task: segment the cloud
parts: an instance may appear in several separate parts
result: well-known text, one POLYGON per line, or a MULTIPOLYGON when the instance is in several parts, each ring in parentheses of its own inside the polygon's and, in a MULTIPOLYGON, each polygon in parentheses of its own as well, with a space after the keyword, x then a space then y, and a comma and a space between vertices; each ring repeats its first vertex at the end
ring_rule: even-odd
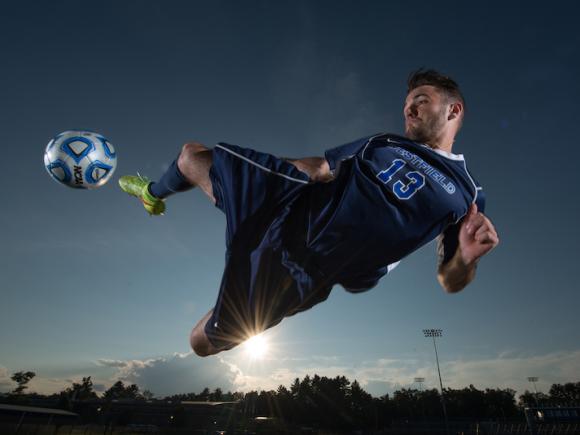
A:
MULTIPOLYGON (((380 359, 353 364, 343 359, 332 357, 329 361, 323 362, 314 358, 310 360, 290 360, 283 358, 270 360, 268 374, 248 373, 238 368, 238 373, 234 380, 235 385, 242 391, 254 389, 274 390, 279 385, 290 386, 294 379, 314 374, 331 377, 344 375, 351 381, 357 380, 368 392, 375 396, 380 396, 402 388, 419 387, 413 383, 415 377, 425 377, 424 388, 439 388, 439 381, 436 368, 433 364, 413 359, 380 359)), ((580 375, 577 368, 580 367, 580 350, 556 352, 542 355, 501 354, 486 359, 449 361, 440 365, 444 387, 459 388, 467 387, 471 384, 478 388, 512 388, 520 394, 530 387, 527 376, 539 376, 538 389, 547 392, 553 383, 577 382, 580 375)))
MULTIPOLYGON (((59 379, 39 377, 37 374, 27 385, 26 392, 36 392, 47 393, 49 394, 53 392, 60 391, 65 380, 59 379)), ((8 368, 0 366, 0 392, 8 392, 12 391, 17 387, 17 383, 11 380, 11 374, 8 368)))
POLYGON ((15 387, 15 383, 10 379, 10 375, 7 368, 2 366, 0 366, 0 391, 8 391, 14 388, 15 387))
MULTIPOLYGON (((276 390, 280 384, 288 387, 298 378, 316 374, 329 377, 345 376, 351 381, 357 380, 366 391, 377 397, 403 388, 418 387, 413 382, 415 377, 425 377, 424 388, 438 388, 439 382, 435 365, 429 360, 382 358, 360 362, 334 356, 314 356, 306 358, 298 358, 275 354, 264 360, 251 362, 242 354, 244 349, 240 348, 214 357, 200 358, 189 352, 139 360, 100 359, 96 362, 95 373, 87 373, 83 376, 91 376, 96 392, 103 392, 119 379, 127 384, 136 383, 141 390, 150 390, 158 397, 180 393, 200 392, 206 387, 212 390, 218 387, 225 391, 276 390)), ((538 390, 547 392, 553 383, 579 382, 580 350, 554 352, 541 355, 531 355, 514 352, 500 354, 482 359, 446 361, 440 364, 444 387, 463 388, 472 384, 477 388, 512 388, 520 394, 531 387, 527 380, 528 376, 539 376, 538 390)), ((29 390, 45 394, 61 391, 75 382, 80 382, 82 377, 75 373, 62 378, 43 377, 41 372, 31 381, 29 390)), ((0 366, 0 391, 8 391, 14 388, 7 368, 0 366)))
POLYGON ((547 392, 550 386, 555 383, 576 382, 580 379, 580 373, 578 369, 580 365, 580 350, 575 351, 559 352, 533 356, 512 354, 503 354, 491 359, 467 361, 459 360, 444 365, 442 369, 444 381, 447 377, 450 386, 465 386, 471 383, 476 386, 487 387, 509 387, 522 393, 527 389, 531 389, 531 385, 527 380, 528 376, 539 376, 538 388, 547 392))
POLYGON ((211 389, 220 388, 224 391, 235 391, 235 378, 241 374, 235 368, 218 357, 201 359, 192 353, 176 353, 170 356, 141 360, 129 360, 125 361, 102 359, 98 360, 98 365, 115 368, 116 372, 114 378, 124 382, 137 384, 141 390, 149 390, 159 397, 181 393, 200 392, 206 387, 211 389))
POLYGON ((100 359, 96 362, 101 366, 117 368, 118 369, 117 376, 120 380, 128 380, 137 378, 142 371, 159 363, 165 361, 164 357, 155 359, 141 360, 128 360, 128 361, 104 359, 100 359))

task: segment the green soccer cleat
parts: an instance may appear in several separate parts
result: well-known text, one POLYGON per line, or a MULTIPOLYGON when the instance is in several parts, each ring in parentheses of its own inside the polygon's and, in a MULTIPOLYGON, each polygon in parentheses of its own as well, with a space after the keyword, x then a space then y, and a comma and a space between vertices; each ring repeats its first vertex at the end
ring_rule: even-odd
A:
POLYGON ((151 183, 148 179, 140 175, 134 176, 130 175, 120 176, 119 183, 120 188, 127 193, 140 199, 147 212, 151 215, 162 215, 165 210, 165 204, 163 200, 154 196, 150 193, 148 188, 151 183))

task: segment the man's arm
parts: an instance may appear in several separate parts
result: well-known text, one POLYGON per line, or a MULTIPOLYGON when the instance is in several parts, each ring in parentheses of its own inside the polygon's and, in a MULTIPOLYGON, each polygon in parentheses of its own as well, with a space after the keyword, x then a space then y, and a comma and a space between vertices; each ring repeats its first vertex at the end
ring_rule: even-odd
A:
MULTIPOLYGON (((439 265, 437 277, 440 284, 448 293, 455 293, 460 291, 474 279, 478 260, 484 255, 493 249, 500 242, 496 230, 491 222, 483 213, 479 213, 474 203, 470 208, 468 213, 461 223, 458 235, 458 246, 452 258, 446 262, 443 262, 439 265)), ((443 251, 442 238, 438 239, 439 247, 439 252, 443 251)))
POLYGON ((300 159, 285 159, 293 164, 301 171, 309 175, 310 179, 314 182, 327 182, 331 181, 338 170, 341 162, 347 159, 351 158, 365 146, 373 136, 369 136, 354 141, 325 151, 324 157, 312 157, 300 159))
POLYGON ((297 160, 288 159, 286 160, 296 166, 298 170, 307 174, 313 182, 330 182, 333 178, 328 161, 322 157, 307 157, 309 158, 295 159, 297 160))

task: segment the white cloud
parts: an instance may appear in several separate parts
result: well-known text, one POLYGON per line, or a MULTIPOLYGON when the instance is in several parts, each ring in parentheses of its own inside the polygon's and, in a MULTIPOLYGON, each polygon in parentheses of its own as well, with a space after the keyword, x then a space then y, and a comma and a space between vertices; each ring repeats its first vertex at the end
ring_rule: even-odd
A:
POLYGON ((200 392, 206 387, 211 389, 220 388, 224 391, 235 391, 234 379, 239 375, 232 366, 226 363, 218 357, 208 358, 200 358, 191 353, 176 353, 170 356, 142 360, 131 360, 123 361, 102 359, 98 361, 99 365, 116 368, 116 372, 113 378, 124 382, 137 384, 141 390, 150 390, 159 397, 180 393, 200 392))
MULTIPOLYGON (((101 393, 111 386, 113 382, 99 373, 78 374, 76 368, 74 374, 72 372, 65 377, 56 377, 44 376, 41 371, 37 372, 35 377, 29 382, 28 387, 26 391, 32 393, 46 394, 48 395, 61 392, 67 388, 71 387, 73 383, 81 383, 84 376, 85 377, 90 376, 93 383, 94 392, 101 393)), ((17 385, 13 382, 9 389, 6 389, 6 391, 13 389, 17 385)), ((2 390, 2 386, 0 382, 0 390, 2 390)))
MULTIPOLYGON (((62 391, 66 388, 70 387, 73 384, 67 379, 44 377, 38 374, 29 382, 26 392, 32 393, 33 392, 41 394, 51 394, 56 393, 62 391)), ((73 382, 80 382, 80 378, 73 382)))
MULTIPOLYGON (((369 393, 378 396, 403 388, 418 387, 412 383, 415 377, 425 377, 424 388, 438 388, 439 382, 435 365, 412 359, 381 359, 354 364, 333 356, 330 361, 305 360, 271 359, 269 363, 269 369, 266 375, 239 372, 234 381, 238 389, 246 391, 253 389, 276 389, 279 384, 288 386, 297 378, 315 374, 331 377, 344 375, 351 381, 357 380, 369 393)), ((502 354, 487 359, 450 361, 442 364, 441 369, 444 387, 459 388, 467 387, 471 384, 478 388, 512 388, 520 394, 531 387, 526 377, 535 375, 540 378, 538 389, 547 392, 553 383, 577 382, 580 378, 580 350, 532 356, 513 354, 502 354)))
POLYGON ((8 391, 14 388, 16 384, 10 379, 10 375, 7 368, 2 366, 0 366, 0 391, 8 391))
POLYGON ((117 368, 118 370, 117 375, 118 379, 128 381, 139 377, 141 372, 149 367, 153 367, 160 362, 166 361, 164 358, 155 358, 157 359, 139 360, 128 360, 128 361, 104 359, 100 359, 96 362, 101 366, 117 368))
POLYGON ((531 356, 512 354, 504 354, 492 359, 468 361, 456 361, 446 364, 442 367, 444 380, 448 379, 449 385, 458 387, 473 384, 480 387, 493 387, 512 388, 521 393, 526 389, 532 388, 527 380, 528 376, 539 376, 538 388, 546 392, 553 383, 577 382, 580 378, 580 350, 564 352, 556 352, 548 354, 531 356))

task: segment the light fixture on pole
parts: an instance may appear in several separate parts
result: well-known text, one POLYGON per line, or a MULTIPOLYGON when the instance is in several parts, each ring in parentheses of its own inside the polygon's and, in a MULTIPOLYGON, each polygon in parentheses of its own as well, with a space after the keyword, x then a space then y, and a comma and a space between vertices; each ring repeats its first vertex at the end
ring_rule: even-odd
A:
POLYGON ((419 384, 419 393, 418 398, 421 405, 421 410, 422 418, 425 419, 425 406, 423 394, 423 384, 426 378, 422 377, 414 377, 414 382, 419 384))
POLYGON ((527 380, 533 384, 535 393, 535 397, 536 405, 539 406, 538 399, 538 394, 536 386, 536 382, 538 382, 539 378, 534 376, 535 377, 528 377, 527 380))
POLYGON ((445 403, 444 396, 442 381, 440 369, 436 344, 435 337, 442 337, 442 329, 423 329, 424 336, 427 338, 431 337, 432 338, 435 351, 438 372, 440 384, 441 394, 441 401, 445 422, 447 435, 450 435, 448 420, 445 403))
POLYGON ((425 380, 425 378, 423 377, 415 377, 414 379, 414 383, 418 383, 419 385, 419 391, 421 391, 421 393, 423 389, 422 387, 425 380))

